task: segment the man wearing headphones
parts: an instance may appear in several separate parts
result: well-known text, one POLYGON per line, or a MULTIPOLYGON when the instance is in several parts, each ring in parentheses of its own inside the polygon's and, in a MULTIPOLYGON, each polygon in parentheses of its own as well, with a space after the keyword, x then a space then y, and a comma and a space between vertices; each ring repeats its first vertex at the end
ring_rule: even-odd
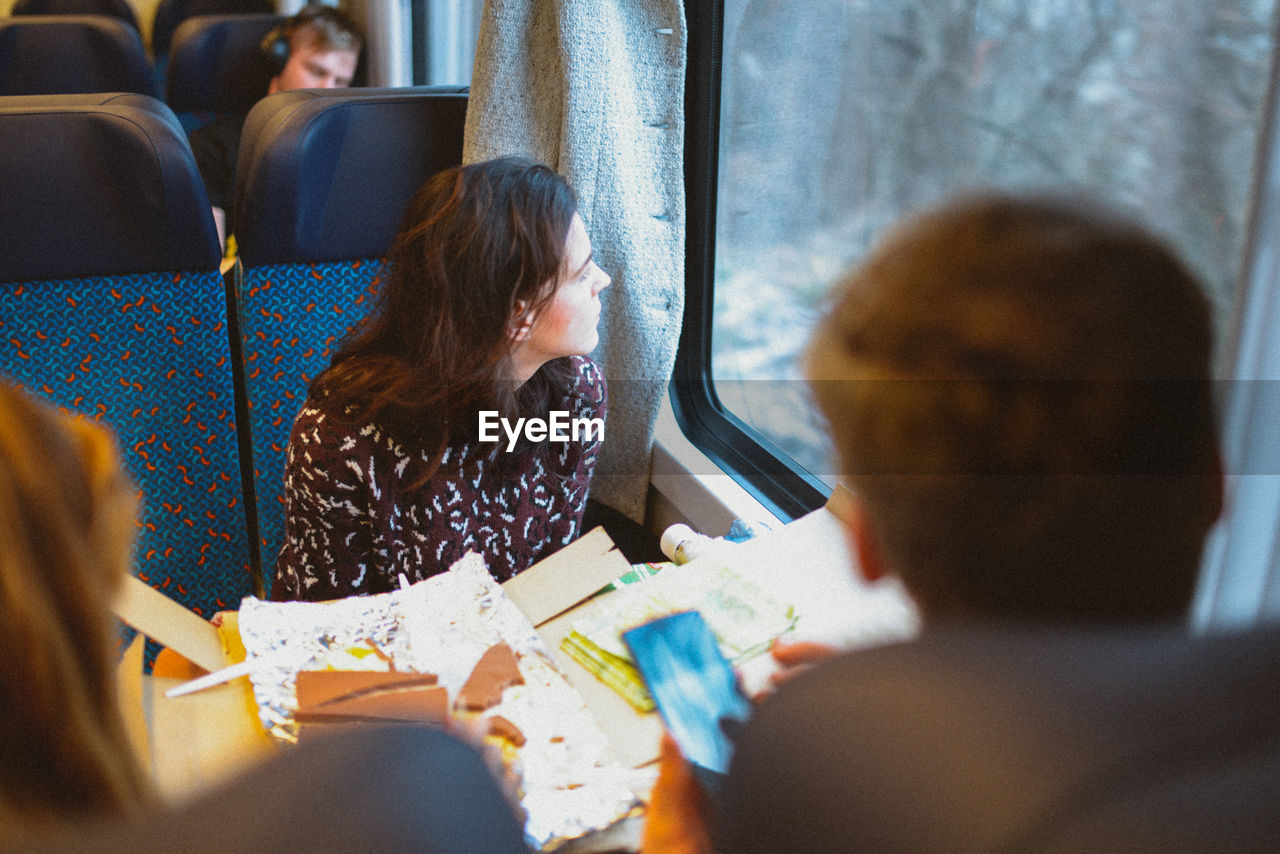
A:
MULTIPOLYGON (((357 67, 363 40, 359 29, 349 16, 333 7, 312 3, 268 33, 260 43, 260 55, 269 76, 266 94, 305 88, 338 88, 350 86, 357 67)), ((234 218, 230 206, 234 192, 235 172, 241 133, 247 113, 233 113, 190 133, 190 141, 197 164, 204 179, 220 237, 225 245, 227 235, 233 232, 234 218)))

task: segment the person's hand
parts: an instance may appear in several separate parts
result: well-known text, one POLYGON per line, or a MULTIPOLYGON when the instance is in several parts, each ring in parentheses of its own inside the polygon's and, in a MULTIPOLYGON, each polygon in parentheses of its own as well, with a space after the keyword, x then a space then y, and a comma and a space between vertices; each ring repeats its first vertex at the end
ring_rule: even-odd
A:
POLYGON ((841 652, 838 648, 830 645, 807 641, 789 643, 774 642, 770 653, 781 669, 771 675, 769 680, 771 688, 776 688, 803 672, 841 652))
POLYGON ((710 838, 710 806, 704 793, 695 779, 690 765, 681 754, 673 738, 664 730, 661 743, 658 776, 651 795, 642 836, 640 854, 709 854, 712 850, 710 838))

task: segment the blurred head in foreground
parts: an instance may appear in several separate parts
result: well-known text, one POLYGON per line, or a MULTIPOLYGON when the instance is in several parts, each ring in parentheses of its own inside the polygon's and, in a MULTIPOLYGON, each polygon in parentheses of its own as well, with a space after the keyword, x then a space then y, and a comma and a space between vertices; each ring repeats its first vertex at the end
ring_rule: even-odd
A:
POLYGON ((1210 377, 1212 335, 1208 304, 1195 278, 1173 253, 1143 229, 1083 203, 1055 199, 990 196, 961 200, 915 218, 892 233, 844 282, 808 353, 810 386, 832 430, 842 478, 856 496, 847 519, 864 574, 900 576, 927 619, 968 616, 1081 622, 1168 620, 1185 616, 1193 593, 1203 539, 1221 509, 1221 479, 1210 377))
POLYGON ((149 800, 149 781, 133 749, 120 713, 114 679, 117 640, 109 603, 129 566, 136 497, 118 462, 111 437, 95 423, 60 413, 0 380, 0 622, 5 643, 0 656, 0 845, 18 834, 61 819, 131 811, 149 800))

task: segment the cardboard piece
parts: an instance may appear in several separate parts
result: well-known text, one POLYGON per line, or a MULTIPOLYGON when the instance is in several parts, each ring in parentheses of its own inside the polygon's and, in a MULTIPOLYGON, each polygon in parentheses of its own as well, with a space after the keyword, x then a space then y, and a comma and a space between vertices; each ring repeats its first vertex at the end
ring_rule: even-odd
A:
POLYGON ((637 767, 657 759, 662 727, 661 721, 656 712, 641 713, 562 650, 559 645, 571 629, 573 621, 592 616, 598 605, 593 601, 588 601, 537 628, 539 634, 552 652, 556 665, 583 697, 596 720, 609 739, 614 756, 622 764, 629 767, 637 767))
POLYGON ((841 483, 837 483, 824 507, 838 520, 847 524, 847 520, 851 517, 856 499, 853 493, 841 483))
MULTIPOLYGON (((127 727, 146 767, 150 767, 161 795, 174 802, 221 783, 275 753, 275 747, 260 722, 247 678, 181 698, 167 699, 164 691, 182 684, 182 680, 143 674, 144 635, 155 635, 162 644, 171 642, 216 668, 245 656, 238 637, 237 614, 225 614, 222 628, 216 627, 149 587, 140 592, 135 586, 116 601, 117 614, 140 631, 117 665, 117 688, 127 727)), ((147 586, 132 577, 129 584, 147 586)))
POLYGON ((297 675, 295 690, 299 709, 309 709, 339 700, 352 699, 361 695, 434 685, 439 681, 435 674, 401 673, 377 671, 329 670, 302 670, 297 675))
POLYGON ((513 722, 501 715, 493 714, 484 719, 488 724, 488 734, 504 739, 517 748, 521 747, 527 742, 523 733, 513 722))
POLYGON ((338 698, 315 706, 299 706, 294 719, 301 724, 370 720, 415 723, 444 723, 448 718, 448 693, 446 687, 435 685, 419 685, 338 698))
POLYGON ((525 683, 514 653, 504 640, 493 645, 483 654, 459 692, 457 703, 458 707, 473 711, 484 711, 502 702, 504 689, 510 686, 525 683))
POLYGON ((145 636, 139 633, 125 650, 116 667, 117 698, 134 750, 145 767, 150 761, 151 750, 147 723, 144 711, 144 693, 143 670, 145 646, 145 636))
POLYGON ((295 719, 301 724, 383 721, 442 723, 448 716, 448 691, 437 683, 436 674, 425 674, 369 671, 305 670, 298 673, 296 684, 298 707, 295 719))
POLYGON ((143 700, 152 747, 151 766, 161 794, 175 802, 224 783, 256 764, 277 755, 277 749, 261 725, 248 682, 243 679, 175 699, 165 698, 164 691, 179 684, 181 680, 143 676, 145 692, 143 700))
POLYGON ((406 724, 396 721, 361 720, 359 721, 333 722, 304 724, 298 728, 297 737, 299 745, 305 744, 336 736, 352 733, 369 733, 372 729, 381 728, 402 728, 406 724))
POLYGON ((574 542, 503 584, 504 591, 531 621, 552 653, 557 667, 580 694, 609 739, 614 757, 624 765, 634 767, 650 762, 657 758, 662 726, 656 713, 641 714, 560 649, 560 642, 569 631, 572 623, 592 607, 591 597, 609 583, 630 571, 631 565, 617 549, 603 528, 596 528, 574 542))
POLYGON ((126 579, 113 605, 113 610, 125 623, 180 654, 205 670, 213 671, 222 668, 227 662, 217 628, 211 623, 134 576, 130 575, 126 579))
POLYGON ((603 528, 597 527, 570 544, 504 583, 504 591, 536 628, 586 599, 614 580, 630 570, 630 565, 603 528))

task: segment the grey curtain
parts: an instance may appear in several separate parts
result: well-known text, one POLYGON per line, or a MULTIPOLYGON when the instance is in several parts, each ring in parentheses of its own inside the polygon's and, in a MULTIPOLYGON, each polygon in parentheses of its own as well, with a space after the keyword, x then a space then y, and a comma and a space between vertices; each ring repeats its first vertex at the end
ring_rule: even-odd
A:
POLYGON ((577 192, 598 263, 614 280, 605 293, 597 357, 609 382, 610 402, 603 450, 591 495, 641 522, 644 513, 653 426, 673 366, 683 310, 685 203, 683 176, 683 117, 686 28, 681 0, 487 0, 481 24, 465 135, 464 163, 515 153, 538 158, 568 177, 577 192))

